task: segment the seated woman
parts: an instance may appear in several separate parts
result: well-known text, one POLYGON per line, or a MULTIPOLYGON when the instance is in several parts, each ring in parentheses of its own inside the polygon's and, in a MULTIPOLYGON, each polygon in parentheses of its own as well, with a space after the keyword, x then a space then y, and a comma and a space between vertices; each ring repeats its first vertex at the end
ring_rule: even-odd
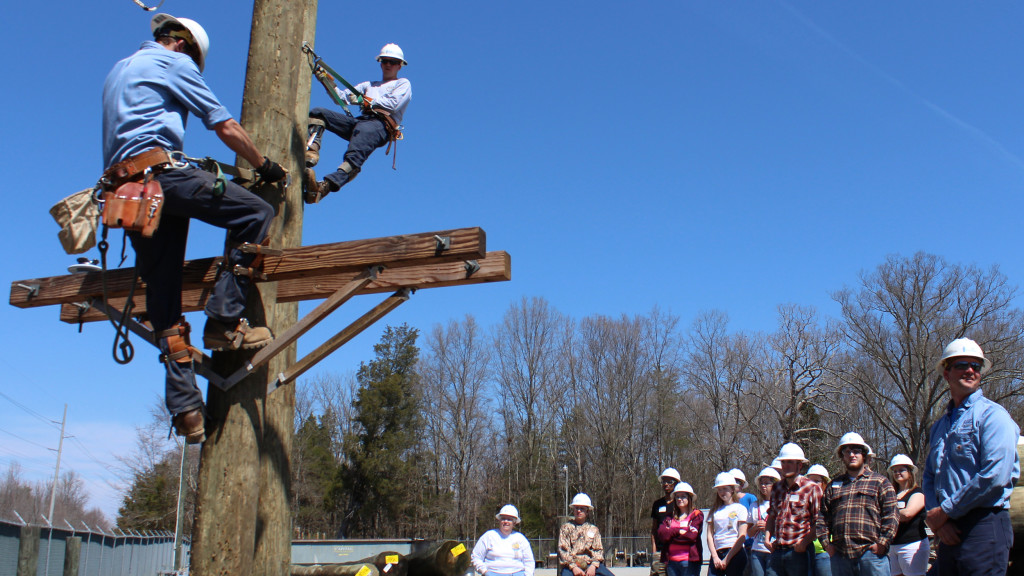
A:
POLYGON ((523 534, 514 529, 521 521, 516 507, 509 504, 502 507, 495 517, 498 522, 498 528, 489 530, 480 537, 472 552, 471 559, 476 572, 481 575, 492 576, 534 576, 535 564, 531 546, 523 534))
POLYGON ((704 520, 703 512, 695 507, 695 496, 692 488, 688 483, 680 482, 674 487, 670 512, 658 529, 657 534, 662 549, 662 562, 666 564, 666 571, 669 576, 700 576, 702 555, 701 536, 704 520))
POLYGON ((579 493, 572 499, 571 506, 573 513, 573 520, 563 525, 559 533, 558 557, 561 570, 559 576, 615 576, 604 564, 603 549, 599 529, 588 521, 593 508, 591 500, 587 494, 579 493))

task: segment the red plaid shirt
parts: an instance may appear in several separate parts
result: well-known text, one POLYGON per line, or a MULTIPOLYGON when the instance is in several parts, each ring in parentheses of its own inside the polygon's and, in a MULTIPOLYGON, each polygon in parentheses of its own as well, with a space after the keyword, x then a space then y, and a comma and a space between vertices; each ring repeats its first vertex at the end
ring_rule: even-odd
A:
POLYGON ((769 498, 770 502, 768 513, 766 517, 766 529, 776 538, 774 547, 793 547, 813 532, 822 496, 821 488, 817 483, 803 476, 798 476, 791 487, 784 479, 774 484, 769 498))

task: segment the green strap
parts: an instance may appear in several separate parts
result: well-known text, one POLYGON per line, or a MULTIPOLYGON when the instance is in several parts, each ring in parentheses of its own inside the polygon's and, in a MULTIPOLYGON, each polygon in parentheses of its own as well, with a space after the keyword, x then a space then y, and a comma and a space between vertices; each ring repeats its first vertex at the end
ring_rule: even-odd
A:
POLYGON ((363 94, 328 65, 324 62, 322 58, 317 57, 316 61, 316 65, 320 66, 338 80, 352 92, 357 95, 359 104, 362 105, 364 98, 363 94))

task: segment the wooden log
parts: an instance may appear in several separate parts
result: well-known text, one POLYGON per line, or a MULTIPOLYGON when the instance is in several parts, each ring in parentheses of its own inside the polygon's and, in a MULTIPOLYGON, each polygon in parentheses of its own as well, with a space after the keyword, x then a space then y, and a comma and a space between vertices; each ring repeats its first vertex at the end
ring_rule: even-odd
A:
MULTIPOLYGON (((481 259, 486 256, 486 238, 482 228, 468 228, 386 237, 293 248, 286 248, 280 256, 265 256, 264 271, 268 282, 333 274, 359 272, 372 265, 384 265, 390 268, 436 263, 481 259), (435 236, 450 237, 450 248, 439 253, 435 236)), ((94 272, 14 281, 11 286, 10 305, 26 308, 78 302, 103 295, 102 272, 94 272)), ((214 283, 221 258, 208 258, 186 262, 183 268, 183 289, 210 289, 214 283)), ((106 280, 108 298, 123 297, 128 294, 134 274, 134 267, 107 271, 106 280)), ((136 293, 143 294, 144 284, 139 281, 136 293)))
MULTIPOLYGON (((392 292, 403 287, 421 289, 468 285, 511 280, 511 268, 510 255, 503 251, 488 252, 485 258, 477 261, 480 267, 474 274, 467 274, 464 262, 454 262, 385 269, 376 279, 357 291, 355 295, 360 295, 392 292)), ((281 281, 277 283, 277 299, 278 303, 304 301, 329 297, 340 288, 362 274, 362 270, 343 274, 337 274, 281 281)), ((106 320, 106 316, 97 310, 83 309, 73 304, 62 304, 60 312, 60 320, 73 324, 106 320)), ((183 291, 182 302, 183 312, 195 312, 203 309, 210 292, 204 289, 193 289, 183 291)), ((135 298, 134 315, 144 315, 146 310, 144 297, 140 295, 135 298)), ((124 306, 125 298, 111 298, 110 305, 120 311, 124 306)))
POLYGON ((443 541, 432 545, 406 556, 408 564, 408 576, 462 576, 468 571, 470 564, 470 552, 464 544, 454 541, 443 541))
POLYGON ((291 576, 381 576, 380 572, 374 564, 370 563, 352 563, 350 564, 306 565, 291 565, 291 576))
POLYGON ((16 573, 17 576, 36 576, 38 569, 39 550, 40 538, 40 528, 36 526, 21 526, 19 536, 19 542, 16 573))
POLYGON ((79 572, 81 545, 81 537, 76 537, 72 536, 67 538, 65 542, 65 552, 63 568, 63 576, 78 576, 79 572))

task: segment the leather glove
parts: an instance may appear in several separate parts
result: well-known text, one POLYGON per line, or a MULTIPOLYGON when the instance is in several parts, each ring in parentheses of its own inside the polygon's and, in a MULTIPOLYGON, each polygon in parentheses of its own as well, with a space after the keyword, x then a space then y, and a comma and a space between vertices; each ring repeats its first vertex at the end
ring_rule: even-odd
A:
POLYGON ((264 156, 264 161, 262 165, 256 169, 256 173, 267 183, 273 183, 281 181, 287 176, 287 172, 282 166, 275 162, 271 161, 268 157, 264 156))

